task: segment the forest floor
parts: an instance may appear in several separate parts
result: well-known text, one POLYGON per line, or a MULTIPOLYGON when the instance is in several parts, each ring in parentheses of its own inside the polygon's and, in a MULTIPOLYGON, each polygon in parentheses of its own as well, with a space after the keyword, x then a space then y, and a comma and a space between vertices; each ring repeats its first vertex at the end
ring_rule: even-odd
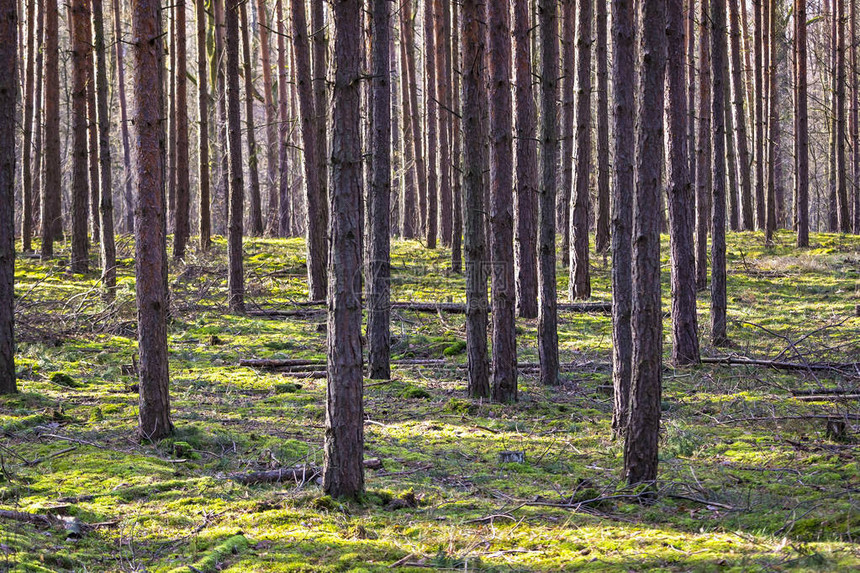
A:
MULTIPOLYGON (((0 571, 155 571, 376 571, 473 570, 496 571, 832 571, 860 569, 860 375, 831 370, 784 371, 760 367, 707 364, 682 370, 668 367, 669 320, 664 326, 667 366, 664 379, 660 483, 650 504, 621 482, 622 444, 611 437, 610 316, 562 311, 559 321, 563 386, 541 388, 534 370, 522 371, 518 404, 500 405, 469 400, 465 392, 464 316, 395 310, 392 317, 393 358, 429 360, 423 365, 396 365, 391 383, 366 382, 366 456, 381 463, 366 472, 367 494, 362 503, 343 504, 324 496, 311 473, 323 463, 325 380, 307 372, 281 373, 239 366, 240 359, 325 359, 325 314, 294 304, 307 298, 302 240, 246 240, 248 310, 304 310, 282 319, 232 315, 225 310, 226 254, 223 240, 210 253, 170 268, 173 320, 169 332, 174 437, 153 444, 137 441, 136 346, 132 241, 127 236, 119 244, 119 286, 115 304, 104 305, 95 274, 70 276, 62 264, 19 256, 16 275, 19 395, 0 398, 0 571), (310 478, 244 486, 236 475, 306 464, 310 478), (500 463, 501 451, 524 451, 523 463, 500 463), (25 517, 10 511, 44 515, 46 519, 25 517)), ((708 292, 698 295, 703 356, 738 356, 799 362, 860 361, 860 237, 812 235, 812 249, 800 252, 785 231, 768 250, 758 232, 729 235, 729 349, 709 345, 708 292)), ((394 301, 464 302, 464 278, 450 273, 449 253, 398 240, 393 245, 394 301)), ((519 361, 536 362, 536 320, 518 320, 519 361)), ((609 267, 600 257, 591 262, 595 301, 609 301, 609 267)), ((664 307, 669 305, 668 247, 664 245, 664 307)), ((566 272, 559 270, 560 300, 567 298, 566 272)))

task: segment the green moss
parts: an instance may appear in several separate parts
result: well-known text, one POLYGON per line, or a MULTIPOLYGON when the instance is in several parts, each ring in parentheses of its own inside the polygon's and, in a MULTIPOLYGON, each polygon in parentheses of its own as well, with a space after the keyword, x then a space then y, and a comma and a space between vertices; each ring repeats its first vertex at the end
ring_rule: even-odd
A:
POLYGON ((238 534, 229 538, 214 548, 202 558, 195 562, 193 566, 185 566, 177 568, 171 570, 170 573, 199 573, 197 572, 209 573, 217 571, 221 569, 220 565, 232 555, 238 554, 248 549, 249 543, 243 534, 238 534))
POLYGON ((49 379, 52 383, 69 388, 81 388, 83 384, 76 382, 71 376, 66 373, 62 372, 53 372, 49 377, 49 379))

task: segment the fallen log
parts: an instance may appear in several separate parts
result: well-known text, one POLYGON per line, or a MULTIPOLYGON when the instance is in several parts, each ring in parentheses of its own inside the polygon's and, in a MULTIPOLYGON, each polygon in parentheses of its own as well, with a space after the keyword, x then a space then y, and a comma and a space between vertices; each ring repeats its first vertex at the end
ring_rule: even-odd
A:
POLYGON ((740 357, 724 356, 726 357, 704 357, 701 359, 702 363, 715 364, 719 364, 731 366, 749 366, 766 367, 783 370, 801 370, 853 372, 855 373, 860 371, 860 362, 844 363, 806 363, 788 362, 740 357))

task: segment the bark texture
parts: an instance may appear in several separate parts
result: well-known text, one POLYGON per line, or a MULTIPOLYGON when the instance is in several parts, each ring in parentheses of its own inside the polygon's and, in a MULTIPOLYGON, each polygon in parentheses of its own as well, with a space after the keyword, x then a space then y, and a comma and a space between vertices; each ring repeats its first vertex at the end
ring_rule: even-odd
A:
POLYGON ((165 155, 163 99, 163 55, 160 0, 132 0, 132 36, 134 59, 134 146, 137 151, 136 177, 135 250, 142 255, 136 258, 136 289, 138 308, 139 373, 140 379, 139 434, 142 439, 157 440, 169 434, 173 428, 170 416, 169 381, 166 316, 168 311, 165 194, 165 155))
POLYGON ((609 125, 610 117, 608 107, 609 98, 607 37, 608 3, 604 1, 596 1, 596 8, 596 47, 595 51, 597 78, 597 200, 595 246, 598 253, 606 253, 610 245, 610 160, 609 125))
POLYGON ((667 0, 667 25, 668 47, 667 55, 668 143, 668 181, 670 240, 670 258, 672 301, 672 362, 676 365, 698 364, 700 358, 696 306, 694 241, 695 216, 694 197, 690 173, 686 134, 688 117, 686 93, 686 64, 684 50, 684 29, 683 0, 667 0))
POLYGON ((807 72, 807 45, 806 0, 795 0, 794 6, 796 14, 795 21, 795 132, 795 164, 796 168, 795 183, 795 222, 797 234, 796 243, 798 247, 804 248, 809 246, 809 155, 808 144, 809 138, 807 72))
POLYGON ((427 0, 423 3, 425 7, 424 18, 424 45, 425 83, 424 87, 426 111, 427 137, 427 218, 425 232, 425 238, 426 248, 435 249, 438 235, 439 189, 438 166, 438 146, 439 141, 438 118, 436 58, 437 58, 433 24, 434 12, 433 0, 427 0))
POLYGON ((252 78, 253 71, 251 57, 252 32, 247 13, 246 1, 240 2, 240 25, 242 33, 242 52, 246 115, 246 138, 248 150, 248 170, 250 181, 249 189, 250 199, 250 235, 260 237, 263 233, 263 226, 261 192, 259 177, 258 154, 256 139, 256 128, 254 116, 254 88, 252 78))
POLYGON ((591 93, 592 89, 591 70, 593 35, 593 3, 588 0, 578 2, 576 34, 577 73, 576 88, 576 124, 574 153, 575 161, 574 185, 572 199, 570 229, 571 252, 570 271, 570 300, 585 299, 591 297, 591 288, 589 254, 589 211, 592 144, 591 93))
POLYGON ((17 393, 15 364, 14 323, 14 283, 15 249, 14 194, 16 167, 15 147, 17 84, 17 32, 18 18, 15 0, 0 0, 0 67, 4 72, 0 77, 0 394, 17 393))
POLYGON ((373 72, 372 95, 373 117, 371 184, 369 206, 370 226, 368 316, 367 328, 369 347, 369 361, 370 379, 390 379, 390 202, 391 193, 391 125, 390 38, 390 0, 373 0, 372 11, 372 68, 373 72))
POLYGON ((206 36, 206 0, 196 0, 197 60, 198 84, 198 174, 199 196, 199 243, 201 251, 207 252, 211 245, 211 208, 209 154, 209 90, 208 85, 209 73, 207 65, 206 36))
POLYGON ((558 369, 557 299, 555 242, 556 228, 555 216, 557 189, 556 173, 558 154, 557 108, 558 88, 558 18, 557 3, 553 0, 539 0, 538 5, 541 46, 541 101, 542 111, 540 131, 541 151, 541 181, 539 190, 538 223, 539 227, 538 246, 539 311, 538 316, 538 344, 541 384, 555 386, 558 382, 558 369))
POLYGON ((129 138, 127 103, 125 81, 125 67, 124 63, 125 47, 122 38, 122 14, 119 0, 113 0, 113 10, 115 38, 117 81, 117 92, 120 109, 120 127, 123 151, 123 163, 124 169, 123 184, 123 203, 125 211, 123 227, 126 233, 134 233, 134 206, 135 202, 132 187, 132 175, 131 154, 129 138))
POLYGON ((712 154, 713 136, 711 123, 712 101, 711 92, 712 88, 711 59, 711 46, 709 16, 709 2, 714 0, 701 0, 699 23, 700 34, 699 57, 699 91, 698 114, 696 191, 695 196, 696 214, 695 237, 696 276, 696 287, 701 290, 707 288, 707 240, 710 221, 710 198, 712 186, 712 154))
POLYGON ((745 90, 743 80, 742 56, 741 51, 741 30, 739 12, 741 8, 740 0, 729 0, 730 18, 731 56, 731 83, 734 113, 733 118, 735 126, 735 146, 737 150, 739 165, 740 187, 739 191, 740 215, 740 225, 743 230, 754 230, 754 216, 752 190, 752 161, 749 150, 745 104, 745 90))
POLYGON ((185 0, 176 0, 175 9, 177 30, 174 45, 176 53, 176 91, 175 95, 176 123, 176 198, 174 216, 174 258, 183 260, 190 235, 190 194, 189 139, 187 88, 187 53, 185 0))
POLYGON ((279 230, 278 145, 278 100, 273 89, 271 51, 269 32, 269 20, 267 4, 266 0, 257 0, 256 4, 258 21, 259 43, 263 80, 263 94, 266 122, 266 173, 265 186, 268 196, 266 215, 266 234, 275 237, 279 230))
POLYGON ((228 250, 228 307, 235 312, 244 312, 243 240, 244 222, 244 185, 243 162, 241 144, 241 110, 239 80, 239 12, 242 0, 226 0, 225 19, 226 69, 226 85, 229 170, 228 250))
POLYGON ((653 482, 657 476, 662 376, 662 321, 660 279, 660 215, 653 206, 658 205, 662 186, 663 123, 664 91, 667 46, 666 29, 666 0, 641 0, 641 54, 639 125, 637 140, 637 180, 634 203, 633 232, 633 307, 632 320, 633 346, 630 414, 624 449, 624 475, 629 485, 653 482))
POLYGON ((43 0, 42 6, 45 10, 45 84, 44 88, 45 110, 45 145, 43 185, 41 190, 42 196, 42 243, 41 258, 46 261, 54 256, 53 242, 62 238, 61 192, 62 188, 60 145, 60 118, 59 99, 60 95, 59 70, 59 49, 58 12, 57 3, 50 0, 43 0))
POLYGON ((328 296, 328 375, 325 428, 323 490, 335 498, 355 498, 364 492, 363 453, 363 426, 364 422, 362 398, 363 385, 361 329, 361 278, 362 258, 360 228, 360 206, 362 194, 362 161, 360 131, 360 99, 361 51, 355 48, 361 38, 360 15, 361 3, 357 0, 342 0, 334 3, 334 21, 336 30, 332 157, 331 232, 332 246, 328 267, 330 278, 328 296))
POLYGON ((726 0, 711 0, 710 20, 712 49, 711 59, 713 83, 711 110, 714 134, 712 162, 713 170, 713 182, 711 224, 711 260, 712 264, 711 283, 711 327, 712 341, 715 346, 725 345, 728 341, 726 330, 726 212, 726 141, 724 73, 727 54, 726 43, 726 0))
POLYGON ((464 147, 464 163, 465 231, 464 246, 466 277, 466 331, 468 366, 468 387, 469 395, 476 398, 490 397, 489 366, 487 356, 488 301, 487 296, 487 253, 484 229, 484 200, 483 177, 484 164, 483 145, 485 134, 482 118, 483 93, 484 31, 481 25, 484 17, 482 0, 463 0, 461 17, 462 33, 463 83, 462 92, 464 147))
POLYGON ((490 129, 491 229, 493 340, 492 368, 493 372, 493 399, 497 402, 513 402, 517 400, 517 384, 515 315, 516 303, 513 240, 513 107, 511 86, 512 54, 510 12, 509 3, 489 2, 488 7, 489 46, 488 61, 489 73, 490 129))
POLYGON ((538 162, 536 132, 536 112, 532 77, 530 24, 528 0, 515 0, 514 8, 515 78, 516 114, 516 187, 515 204, 516 222, 515 239, 517 262, 517 307, 519 316, 526 318, 536 318, 538 314, 537 261, 536 245, 537 233, 538 162))
POLYGON ((87 111, 87 85, 88 77, 87 68, 88 54, 91 44, 88 22, 90 15, 87 0, 72 0, 69 5, 69 23, 72 45, 72 85, 71 89, 72 107, 71 113, 72 129, 72 159, 71 228, 72 238, 70 268, 73 273, 87 273, 89 266, 88 256, 89 250, 88 222, 90 202, 89 191, 89 165, 87 111))

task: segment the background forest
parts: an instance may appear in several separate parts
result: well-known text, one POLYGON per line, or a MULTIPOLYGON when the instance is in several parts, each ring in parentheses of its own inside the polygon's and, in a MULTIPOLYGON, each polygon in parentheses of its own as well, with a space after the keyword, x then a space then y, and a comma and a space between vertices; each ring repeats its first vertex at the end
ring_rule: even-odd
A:
POLYGON ((0 0, 0 570, 263 571, 853 570, 860 567, 857 446, 860 363, 860 38, 856 0, 329 0, 0 0))

